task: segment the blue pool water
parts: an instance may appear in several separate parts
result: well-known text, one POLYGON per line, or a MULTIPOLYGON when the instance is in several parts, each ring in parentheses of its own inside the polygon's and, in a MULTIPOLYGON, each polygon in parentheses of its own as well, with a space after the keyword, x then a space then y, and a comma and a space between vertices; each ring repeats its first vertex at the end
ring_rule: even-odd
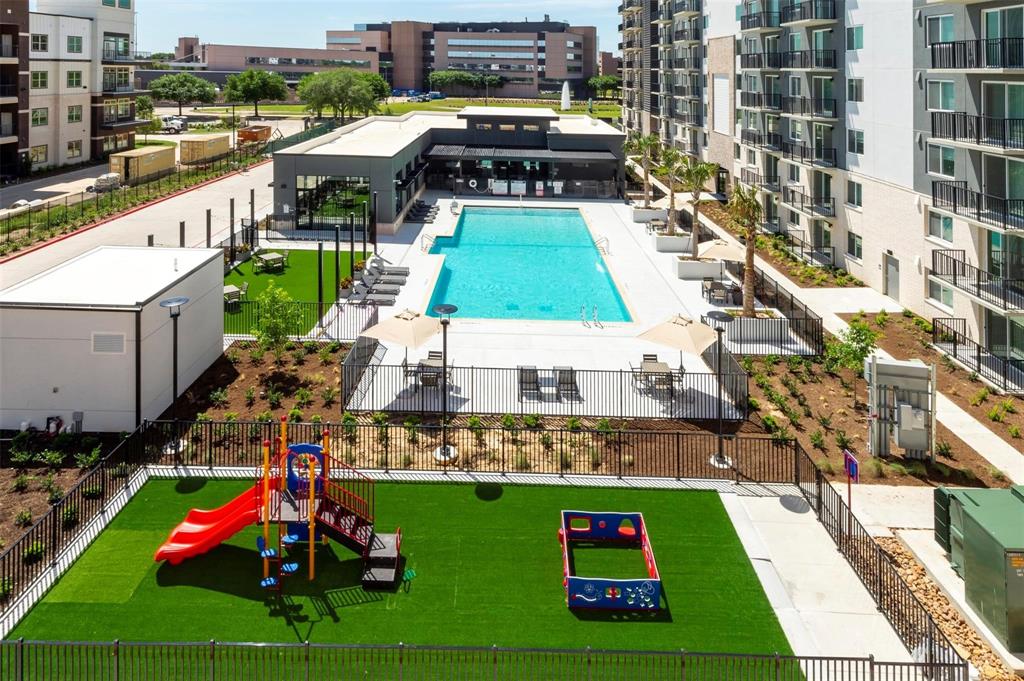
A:
POLYGON ((579 320, 583 305, 589 320, 596 305, 600 321, 629 322, 631 318, 578 209, 495 208, 465 207, 462 212, 453 237, 437 237, 430 253, 445 255, 444 265, 431 296, 428 312, 438 303, 452 303, 459 307, 458 317, 469 318, 552 320, 579 320))

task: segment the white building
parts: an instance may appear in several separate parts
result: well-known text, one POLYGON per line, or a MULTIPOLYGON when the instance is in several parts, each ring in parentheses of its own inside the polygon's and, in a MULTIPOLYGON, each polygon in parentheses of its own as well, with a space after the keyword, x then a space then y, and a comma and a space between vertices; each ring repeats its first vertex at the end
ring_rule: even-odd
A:
POLYGON ((27 424, 42 429, 50 417, 59 417, 67 426, 74 422, 76 412, 82 412, 82 428, 91 431, 133 430, 143 419, 155 419, 172 404, 173 325, 168 311, 159 302, 180 295, 188 298, 178 317, 178 391, 181 395, 223 351, 223 258, 221 250, 102 246, 0 292, 0 428, 17 429, 27 424))

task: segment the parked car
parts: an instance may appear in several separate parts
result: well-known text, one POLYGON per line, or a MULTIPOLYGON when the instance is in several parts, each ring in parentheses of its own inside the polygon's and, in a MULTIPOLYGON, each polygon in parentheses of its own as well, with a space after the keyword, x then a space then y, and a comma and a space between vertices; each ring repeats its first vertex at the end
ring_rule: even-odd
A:
POLYGON ((161 128, 163 132, 173 134, 180 134, 188 129, 188 122, 183 118, 175 116, 164 116, 160 118, 161 124, 161 128))
POLYGON ((431 91, 427 93, 430 100, 441 100, 446 98, 446 95, 438 91, 431 91))
POLYGON ((30 201, 22 199, 14 202, 9 206, 9 209, 16 209, 25 207, 30 205, 30 201))

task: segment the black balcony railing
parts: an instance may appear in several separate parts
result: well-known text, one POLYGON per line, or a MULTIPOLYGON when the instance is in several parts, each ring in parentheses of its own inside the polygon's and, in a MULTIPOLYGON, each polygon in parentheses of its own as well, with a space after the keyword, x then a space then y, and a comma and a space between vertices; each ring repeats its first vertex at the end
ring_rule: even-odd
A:
POLYGON ((932 276, 940 279, 956 288, 1000 309, 1007 311, 1024 311, 1024 278, 1005 278, 988 272, 966 262, 965 250, 939 250, 932 253, 932 276))
POLYGON ((782 98, 780 93, 766 93, 741 91, 741 107, 769 109, 772 110, 781 110, 782 104, 782 98))
POLYGON ((933 43, 930 47, 931 51, 931 69, 985 69, 992 68, 1013 69, 1024 68, 1024 38, 996 38, 933 43))
POLYGON ((104 80, 102 86, 103 92, 123 93, 132 92, 134 91, 134 85, 130 83, 118 83, 114 81, 104 80))
POLYGON ((758 12, 754 13, 745 14, 740 17, 741 30, 753 30, 769 28, 779 28, 780 24, 780 12, 758 12))
POLYGON ((787 23, 821 20, 836 20, 836 9, 834 0, 807 0, 803 2, 791 4, 782 8, 781 15, 781 23, 787 23))
POLYGON ((702 117, 701 113, 696 111, 682 110, 675 112, 675 118, 683 124, 696 127, 701 125, 702 121, 702 117))
POLYGON ((818 267, 831 268, 837 266, 834 246, 814 245, 803 238, 804 232, 798 230, 794 230, 783 224, 777 218, 761 223, 760 230, 766 233, 772 235, 783 248, 798 260, 818 267))
POLYGON ((761 181, 761 176, 759 172, 756 168, 742 168, 740 178, 741 182, 750 186, 759 186, 761 181))
POLYGON ((823 217, 835 217, 835 199, 830 196, 816 196, 810 195, 798 189, 790 187, 783 187, 783 202, 796 208, 806 213, 823 217))
POLYGON ((639 41, 633 40, 628 40, 621 43, 622 49, 634 49, 640 47, 639 41))
POLYGON ((1024 119, 1012 119, 975 115, 963 112, 931 112, 932 137, 1006 149, 1024 149, 1024 119))
POLYGON ((696 41, 700 40, 700 29, 694 27, 694 28, 680 29, 673 31, 673 41, 696 41))
POLYGON ((701 58, 697 57, 677 57, 672 60, 673 69, 698 70, 701 68, 701 58))
POLYGON ((782 53, 782 68, 787 69, 832 69, 836 68, 836 54, 835 50, 809 50, 789 51, 782 53))
POLYGON ((782 110, 786 113, 803 116, 825 118, 837 118, 838 109, 835 98, 785 97, 782 103, 782 110))
POLYGON ((968 336, 966 320, 961 318, 935 318, 932 322, 933 335, 932 342, 936 348, 958 361, 983 378, 1008 393, 1024 394, 1024 359, 1012 357, 1006 348, 985 348, 968 336))
POLYGON ((783 143, 783 153, 787 159, 810 165, 815 165, 829 167, 834 167, 836 164, 836 150, 834 147, 814 146, 807 146, 789 142, 783 143))
POLYGON ((0 97, 12 97, 17 96, 18 92, 18 85, 13 83, 4 83, 0 85, 0 97))
POLYGON ((932 204, 936 208, 989 225, 1008 230, 1024 230, 1024 199, 1009 199, 971 190, 966 181, 933 181, 932 186, 932 204))
POLYGON ((770 150, 781 148, 782 144, 781 135, 777 133, 765 133, 755 130, 741 130, 741 141, 746 144, 770 150))
POLYGON ((135 61, 135 55, 131 52, 114 49, 104 49, 102 55, 102 59, 108 61, 135 61))
POLYGON ((694 85, 674 85, 672 88, 672 94, 677 97, 688 98, 692 99, 701 97, 701 87, 694 85))
POLYGON ((778 192, 780 188, 780 176, 777 173, 773 174, 768 174, 762 173, 760 179, 759 186, 763 189, 773 192, 778 192))
POLYGON ((764 52, 760 53, 740 54, 740 65, 742 69, 779 69, 782 65, 782 53, 776 52, 764 52))
POLYGON ((701 0, 675 0, 672 6, 672 10, 675 14, 679 14, 683 13, 692 14, 701 12, 701 0))

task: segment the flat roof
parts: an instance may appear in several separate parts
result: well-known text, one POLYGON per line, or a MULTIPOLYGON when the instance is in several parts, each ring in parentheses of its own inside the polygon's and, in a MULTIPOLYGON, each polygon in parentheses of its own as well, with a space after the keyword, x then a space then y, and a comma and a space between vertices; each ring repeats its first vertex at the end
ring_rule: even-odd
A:
POLYGON ((536 107, 501 107, 479 106, 466 106, 458 114, 458 118, 468 118, 473 117, 526 119, 539 120, 555 120, 560 117, 553 109, 536 107))
POLYGON ((0 292, 0 306, 107 307, 139 307, 212 259, 223 257, 221 249, 106 246, 100 246, 0 292))
POLYGON ((174 153, 174 146, 157 145, 159 146, 148 145, 110 154, 110 156, 125 157, 140 157, 167 151, 174 153))

